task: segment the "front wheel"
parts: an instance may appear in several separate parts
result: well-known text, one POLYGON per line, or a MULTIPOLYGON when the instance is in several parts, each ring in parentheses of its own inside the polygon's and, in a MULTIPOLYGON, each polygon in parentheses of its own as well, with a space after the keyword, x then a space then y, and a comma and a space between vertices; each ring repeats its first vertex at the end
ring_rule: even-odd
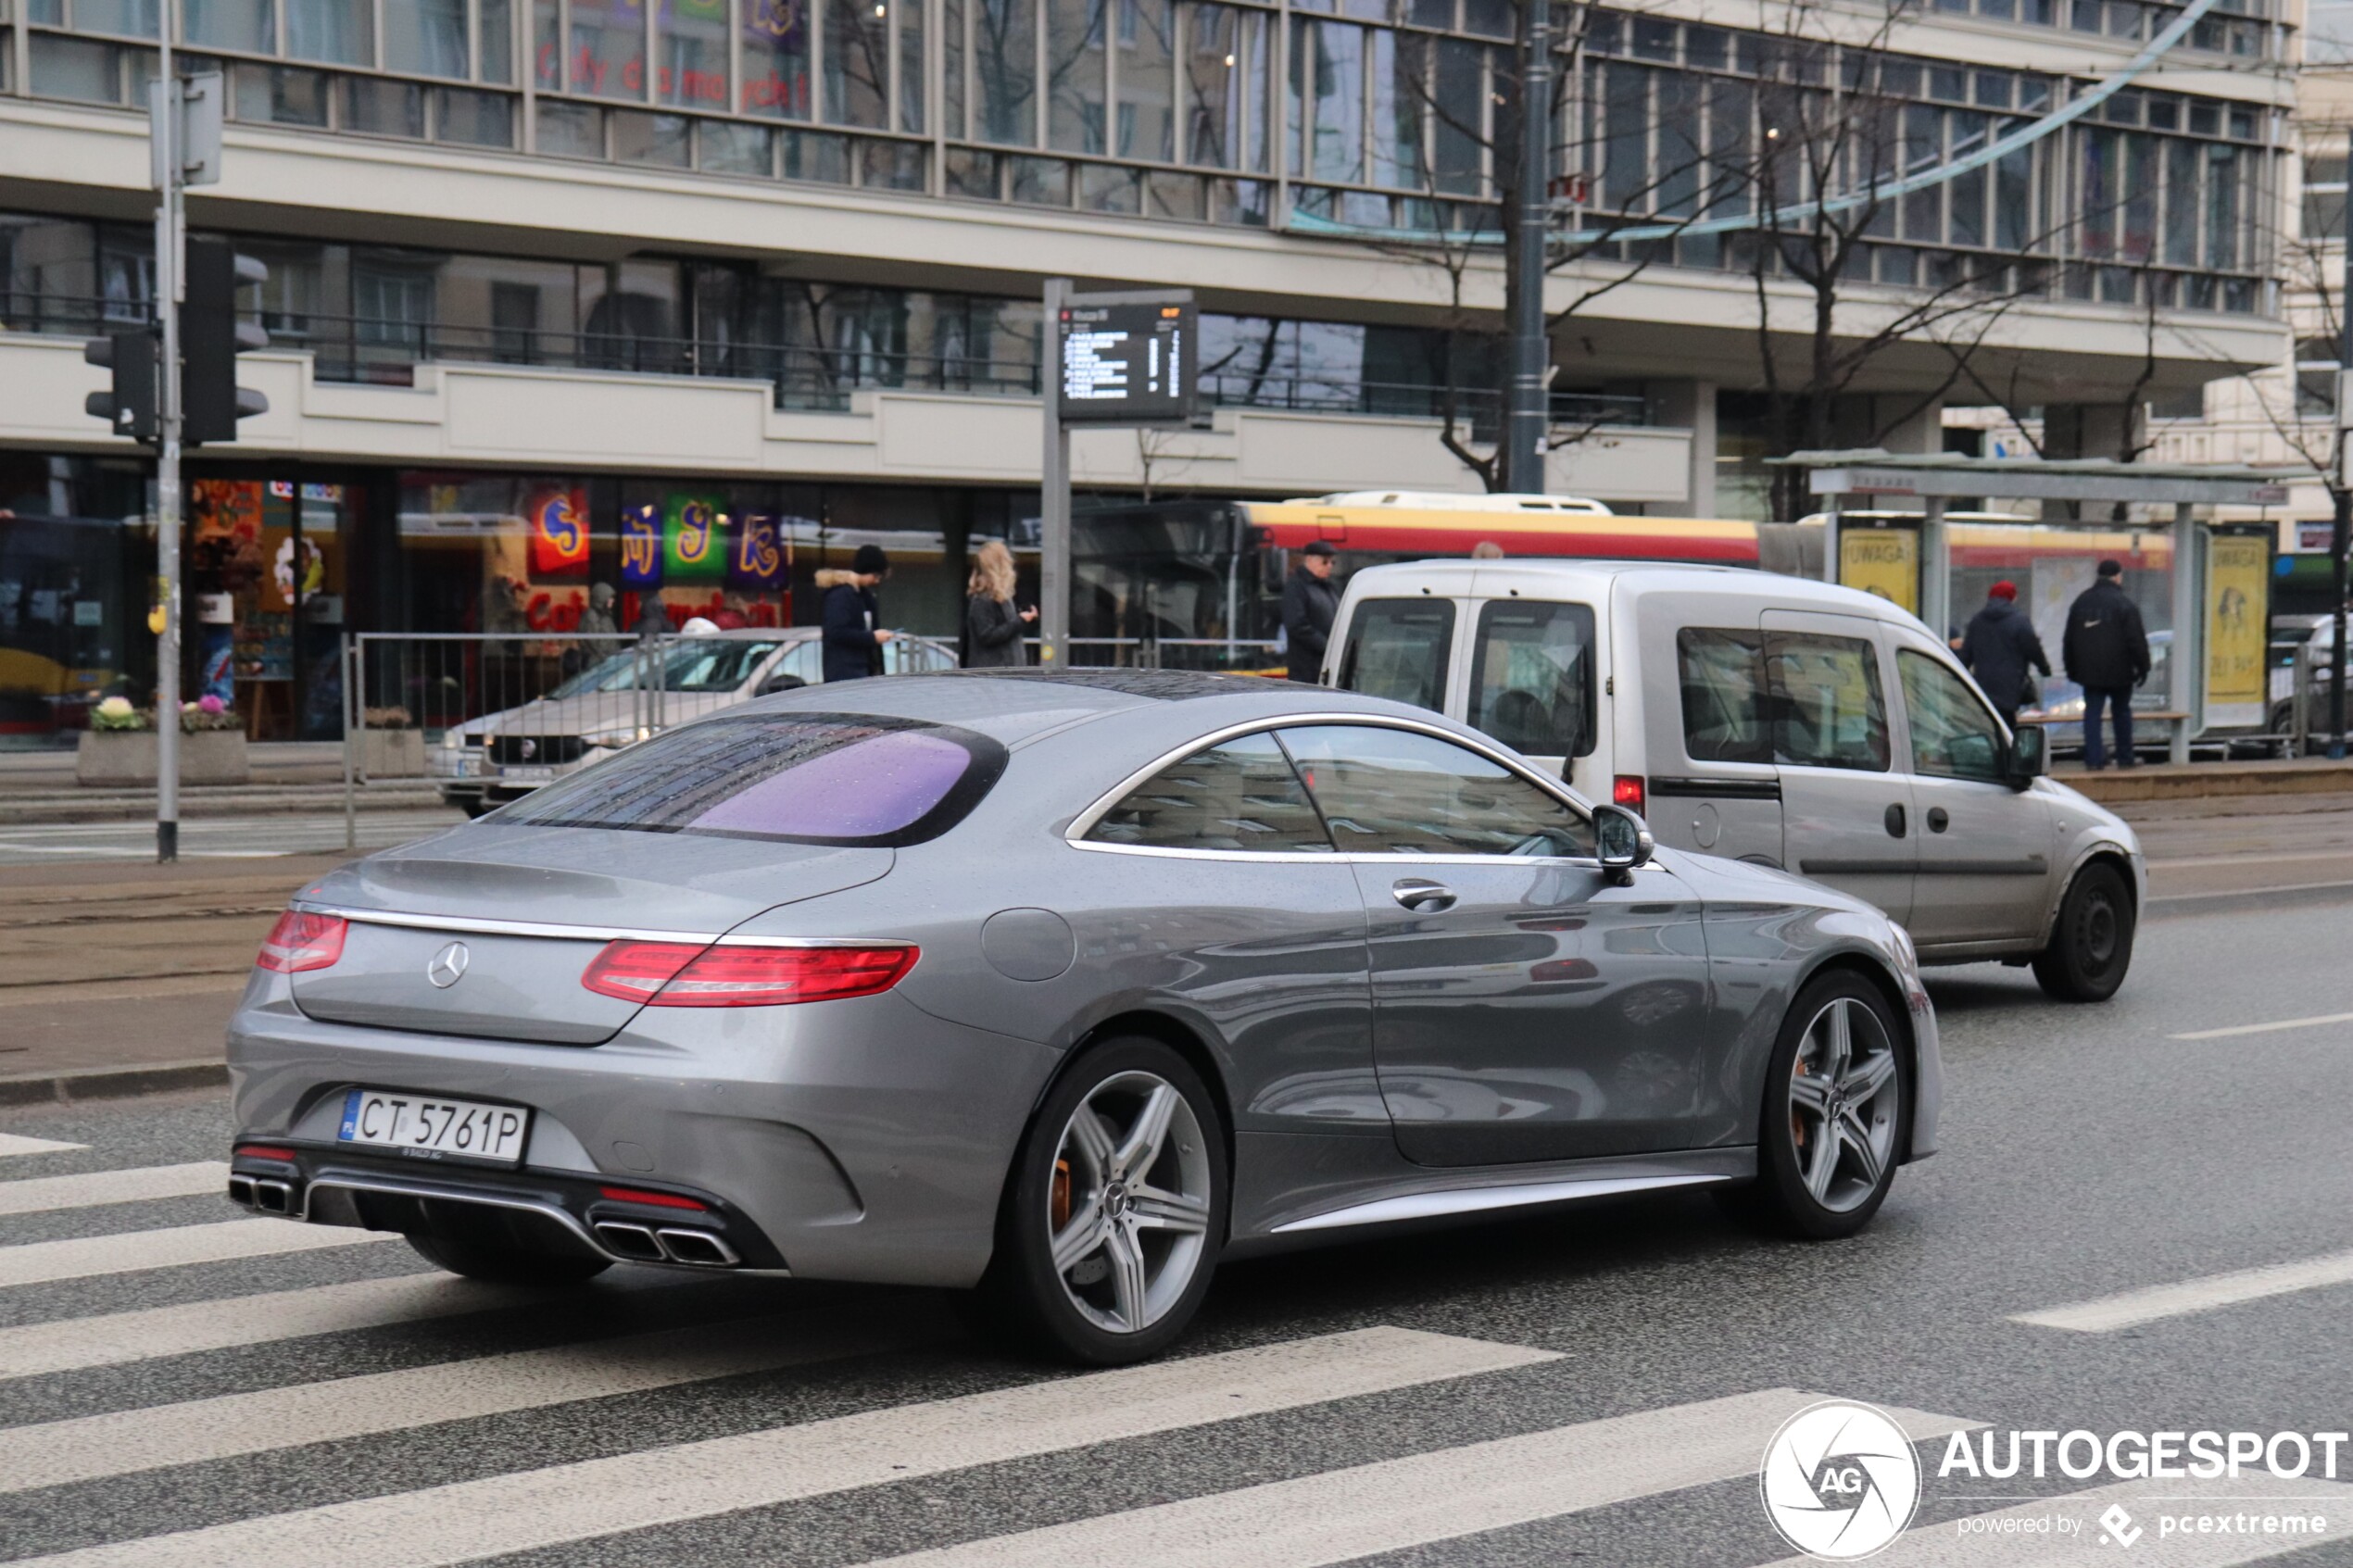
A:
POLYGON ((2113 864, 2097 860, 2078 872, 2064 897, 2050 945, 2033 960, 2033 972, 2045 992, 2057 1000, 2095 1002, 2109 999, 2120 986, 2130 966, 2135 928, 2134 910, 2125 879, 2113 864))
POLYGON ((1831 972, 1804 987, 1786 1016, 1768 1070, 1759 1143, 1757 1181, 1739 1193, 1743 1208, 1771 1229, 1806 1239, 1833 1239, 1856 1234, 1869 1223, 1885 1198, 1905 1145, 1910 1108, 1910 1072, 1892 1010, 1875 985, 1853 972, 1831 972))
POLYGON ((981 1288, 992 1319, 1033 1348, 1090 1365, 1120 1365, 1154 1356, 1180 1335, 1208 1290, 1225 1235, 1228 1198, 1224 1125, 1216 1101, 1180 1053, 1154 1039, 1126 1036, 1093 1047, 1071 1066, 1046 1098, 1017 1152, 1000 1212, 996 1253, 981 1288))

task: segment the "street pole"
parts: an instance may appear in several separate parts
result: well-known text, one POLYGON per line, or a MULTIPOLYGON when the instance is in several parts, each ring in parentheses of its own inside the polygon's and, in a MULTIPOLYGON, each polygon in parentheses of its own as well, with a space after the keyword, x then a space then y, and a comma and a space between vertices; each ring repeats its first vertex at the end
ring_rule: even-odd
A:
POLYGON ((1067 667, 1070 599, 1071 509, 1068 434, 1062 417, 1062 315, 1072 289, 1069 279, 1049 279, 1044 283, 1041 397, 1043 441, 1041 474, 1040 633, 1042 666, 1058 669, 1067 667))
POLYGON ((2347 601, 2348 591, 2348 547, 2353 546, 2353 492, 2348 492, 2345 463, 2348 410, 2344 407, 2347 370, 2353 370, 2353 198, 2347 198, 2346 215, 2345 250, 2339 304, 2340 328, 2336 457, 2339 470, 2331 487, 2334 504, 2332 546, 2334 639, 2328 757, 2338 761, 2347 756, 2347 601))
POLYGON ((157 470, 157 596, 161 609, 155 709, 157 742, 157 853, 159 862, 177 860, 181 668, 181 565, 180 560, 182 391, 179 307, 182 296, 183 158, 180 142, 180 102, 173 52, 174 6, 165 0, 159 18, 158 79, 152 91, 150 126, 160 188, 156 217, 156 306, 160 333, 157 397, 160 445, 157 470))
POLYGON ((1545 490, 1544 460, 1549 421, 1547 371, 1550 358, 1544 304, 1546 241, 1550 216, 1549 180, 1552 84, 1549 0, 1526 0, 1528 19, 1520 80, 1521 138, 1517 228, 1507 278, 1510 371, 1503 434, 1502 484, 1508 493, 1541 494, 1545 490))

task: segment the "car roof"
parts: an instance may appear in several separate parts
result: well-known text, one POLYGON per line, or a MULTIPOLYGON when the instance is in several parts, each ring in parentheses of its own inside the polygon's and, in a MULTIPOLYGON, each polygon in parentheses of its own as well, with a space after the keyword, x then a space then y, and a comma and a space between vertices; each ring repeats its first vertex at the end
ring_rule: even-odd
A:
POLYGON ((1916 620, 1897 604, 1859 589, 1746 567, 1708 563, 1553 558, 1489 559, 1447 558, 1365 567, 1351 576, 1348 591, 1352 596, 1367 596, 1391 581, 1433 584, 1452 593, 1469 593, 1475 582, 1592 588, 1600 582, 1638 594, 1653 592, 1716 592, 1754 595, 1830 610, 1916 620))

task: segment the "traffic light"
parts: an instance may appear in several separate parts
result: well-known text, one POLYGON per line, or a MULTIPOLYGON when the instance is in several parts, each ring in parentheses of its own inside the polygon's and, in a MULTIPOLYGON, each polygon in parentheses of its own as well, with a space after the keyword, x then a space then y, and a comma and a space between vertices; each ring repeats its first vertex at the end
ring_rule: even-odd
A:
POLYGON ((260 326, 239 319, 236 292, 244 284, 267 282, 267 266, 255 258, 236 254, 231 243, 223 238, 192 236, 186 241, 184 295, 181 314, 182 388, 182 439, 184 445, 234 440, 238 420, 268 410, 268 401, 261 393, 236 385, 236 358, 239 353, 268 346, 268 335, 260 326))
POLYGON ((116 434, 151 445, 159 438, 158 371, 159 344, 152 327, 141 326, 110 332, 107 335, 85 341, 83 355, 86 363, 109 369, 111 375, 111 391, 90 393, 85 400, 85 412, 107 422, 116 434))

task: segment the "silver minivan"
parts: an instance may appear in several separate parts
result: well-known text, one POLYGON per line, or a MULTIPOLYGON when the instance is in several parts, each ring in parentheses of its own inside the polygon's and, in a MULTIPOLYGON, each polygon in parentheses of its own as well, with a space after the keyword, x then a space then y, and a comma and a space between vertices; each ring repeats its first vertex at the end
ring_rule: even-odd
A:
POLYGON ((2044 774, 2042 733, 2028 726, 2012 735, 1939 637, 1895 605, 1856 590, 1736 568, 1597 561, 1439 559, 1363 569, 1348 583, 1328 646, 1326 684, 1439 709, 1558 771, 1581 793, 1642 811, 1659 842, 1782 868, 1868 898, 1906 927, 1923 961, 2031 963, 2045 990, 2063 999, 2103 1000, 2116 992, 2127 971, 2146 874, 2137 837, 2121 819, 2044 774))

